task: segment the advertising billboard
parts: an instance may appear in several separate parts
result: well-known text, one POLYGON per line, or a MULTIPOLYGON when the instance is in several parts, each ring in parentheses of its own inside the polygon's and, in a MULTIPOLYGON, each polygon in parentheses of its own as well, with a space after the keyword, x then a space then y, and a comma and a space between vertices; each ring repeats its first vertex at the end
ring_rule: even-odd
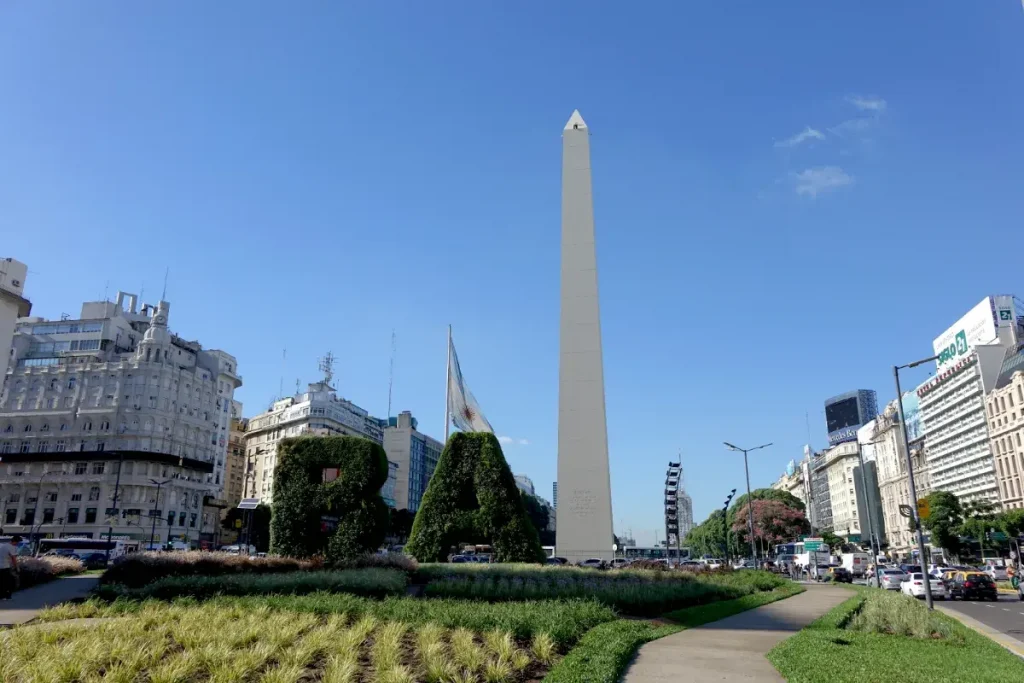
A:
POLYGON ((919 398, 916 391, 908 391, 903 394, 902 400, 902 404, 906 426, 907 438, 910 443, 922 437, 923 433, 919 403, 919 398))
POLYGON ((998 329, 1013 328, 1016 323, 1016 311, 1012 295, 1001 295, 987 297, 932 342, 934 353, 940 357, 936 360, 938 369, 961 358, 977 345, 995 343, 999 340, 998 329))
POLYGON ((834 445, 847 441, 857 440, 857 430, 877 415, 877 400, 875 392, 870 390, 856 390, 828 399, 825 403, 825 414, 827 426, 829 444, 834 445))

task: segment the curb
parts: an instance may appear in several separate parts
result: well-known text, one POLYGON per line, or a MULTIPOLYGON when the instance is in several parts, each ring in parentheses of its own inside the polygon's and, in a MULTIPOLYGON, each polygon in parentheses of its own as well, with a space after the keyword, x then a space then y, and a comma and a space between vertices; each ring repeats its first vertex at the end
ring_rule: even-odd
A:
POLYGON ((959 612, 946 608, 945 606, 935 605, 935 608, 939 610, 944 614, 955 619, 967 627, 987 637, 1024 660, 1024 642, 1000 632, 974 619, 959 612))

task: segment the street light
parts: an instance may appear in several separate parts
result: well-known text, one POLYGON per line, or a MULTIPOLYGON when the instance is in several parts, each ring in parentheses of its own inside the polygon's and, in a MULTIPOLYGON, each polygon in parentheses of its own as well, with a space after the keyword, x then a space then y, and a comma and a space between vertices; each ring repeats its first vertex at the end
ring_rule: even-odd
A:
POLYGON ((728 442, 723 442, 730 450, 743 452, 746 477, 746 481, 748 498, 749 526, 752 557, 756 565, 757 557, 754 535, 753 508, 753 502, 750 487, 748 459, 748 452, 765 448, 774 444, 769 443, 748 449, 742 449, 728 442))
POLYGON ((930 611, 934 609, 929 576, 926 570, 927 567, 923 534, 920 517, 917 511, 917 496, 913 470, 913 464, 911 456, 902 401, 902 394, 899 376, 899 370, 915 367, 938 359, 938 355, 937 355, 900 366, 893 366, 893 371, 896 389, 896 398, 902 438, 905 451, 909 488, 909 494, 912 501, 910 506, 916 531, 927 607, 930 611))
POLYGON ((155 536, 155 529, 157 518, 157 516, 152 513, 159 511, 159 505, 160 491, 162 486, 171 482, 173 479, 169 479, 162 481, 158 481, 154 479, 148 480, 157 487, 155 506, 149 511, 152 518, 151 536, 149 545, 151 550, 153 547, 155 536))
POLYGON ((727 514, 728 508, 736 492, 736 488, 732 488, 723 505, 723 521, 725 541, 725 552, 724 557, 726 566, 729 566, 729 550, 728 546, 729 538, 729 530, 727 520, 727 514))

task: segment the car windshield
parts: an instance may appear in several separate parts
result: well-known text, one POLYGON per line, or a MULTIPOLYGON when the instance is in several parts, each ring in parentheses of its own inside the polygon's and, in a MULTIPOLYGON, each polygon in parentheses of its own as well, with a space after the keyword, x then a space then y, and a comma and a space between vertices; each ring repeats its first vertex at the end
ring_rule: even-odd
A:
POLYGON ((885 570, 883 573, 887 575, 902 575, 903 573, 902 571, 898 570, 885 570))

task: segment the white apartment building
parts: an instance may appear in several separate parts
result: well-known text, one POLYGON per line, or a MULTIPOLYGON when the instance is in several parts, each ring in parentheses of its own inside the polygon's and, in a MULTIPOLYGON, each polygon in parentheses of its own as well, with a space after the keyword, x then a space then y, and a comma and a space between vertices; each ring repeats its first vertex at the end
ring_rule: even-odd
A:
POLYGON ((2 258, 0 262, 0 384, 7 371, 14 333, 17 320, 30 314, 31 304, 24 296, 24 286, 28 266, 11 258, 2 258))
POLYGON ((981 501, 1000 505, 1000 494, 989 436, 985 397, 995 387, 1007 351, 1015 348, 1020 337, 1022 320, 1015 300, 1009 296, 989 296, 932 343, 938 357, 936 376, 917 389, 932 489, 952 492, 965 502, 981 501))
POLYGON ((196 342, 184 340, 168 331, 169 304, 165 300, 136 312, 136 296, 119 293, 116 302, 85 302, 79 319, 54 321, 28 317, 20 321, 13 341, 12 366, 0 395, 0 493, 5 531, 38 536, 100 536, 113 528, 114 536, 131 541, 214 541, 217 533, 217 514, 203 507, 218 503, 221 493, 232 395, 241 382, 234 357, 220 350, 206 351, 196 342))
POLYGON ((861 525, 857 502, 857 483, 854 476, 854 470, 859 464, 859 447, 855 441, 840 443, 830 448, 822 454, 828 485, 832 517, 832 529, 835 534, 847 538, 861 535, 861 525))
POLYGON ((274 473, 277 463, 277 446, 281 439, 303 435, 346 435, 364 437, 384 446, 384 420, 370 416, 366 410, 343 398, 338 397, 335 389, 330 386, 331 374, 328 362, 324 380, 308 385, 307 391, 274 402, 268 411, 250 418, 245 436, 245 451, 248 459, 245 497, 258 498, 264 503, 272 504, 274 473))
POLYGON ((1020 350, 1005 359, 995 387, 986 398, 988 427, 991 449, 994 455, 1000 498, 1004 509, 1024 508, 1024 444, 1024 357, 1024 351, 1020 350))
POLYGON ((772 484, 771 488, 776 490, 785 491, 789 493, 807 505, 808 501, 808 494, 804 476, 804 469, 798 466, 794 460, 790 460, 784 473, 772 484))
MULTIPOLYGON (((882 415, 857 433, 862 443, 869 443, 877 469, 885 535, 891 556, 910 556, 916 543, 916 537, 910 529, 910 521, 899 513, 899 505, 913 505, 909 492, 909 478, 907 472, 906 455, 897 407, 894 399, 885 409, 882 415)), ((930 493, 930 479, 918 417, 916 395, 911 392, 904 397, 904 407, 917 496, 922 499, 930 493)))

